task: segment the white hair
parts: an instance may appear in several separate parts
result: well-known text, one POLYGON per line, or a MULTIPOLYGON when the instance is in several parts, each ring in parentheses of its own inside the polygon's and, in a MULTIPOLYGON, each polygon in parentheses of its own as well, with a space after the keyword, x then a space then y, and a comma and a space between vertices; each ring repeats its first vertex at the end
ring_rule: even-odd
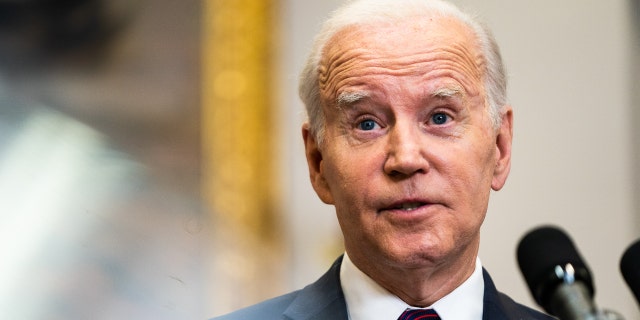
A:
POLYGON ((306 107, 311 133, 320 145, 324 137, 325 117, 322 107, 318 74, 319 64, 327 42, 337 33, 347 27, 367 24, 389 22, 411 19, 422 19, 437 16, 453 17, 469 27, 474 34, 479 48, 485 61, 486 68, 483 73, 489 115, 493 126, 497 129, 501 123, 501 110, 506 104, 506 74, 498 46, 490 30, 473 17, 463 12, 453 5, 441 0, 354 0, 348 2, 332 14, 325 22, 315 39, 312 49, 300 77, 299 94, 306 107))

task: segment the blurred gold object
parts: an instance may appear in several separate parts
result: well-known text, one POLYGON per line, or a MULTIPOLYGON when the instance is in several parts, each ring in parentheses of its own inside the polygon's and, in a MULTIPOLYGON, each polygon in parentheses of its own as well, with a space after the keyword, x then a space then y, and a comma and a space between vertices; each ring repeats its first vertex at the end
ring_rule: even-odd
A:
POLYGON ((234 308, 251 303, 274 294, 282 287, 281 266, 283 262, 282 246, 278 224, 278 181, 276 173, 277 155, 275 142, 277 135, 276 117, 278 112, 274 105, 275 68, 274 64, 275 0, 204 0, 203 60, 203 116, 202 120, 203 166, 203 194, 213 219, 215 237, 214 242, 214 291, 227 292, 213 295, 218 299, 226 299, 222 308, 234 308))

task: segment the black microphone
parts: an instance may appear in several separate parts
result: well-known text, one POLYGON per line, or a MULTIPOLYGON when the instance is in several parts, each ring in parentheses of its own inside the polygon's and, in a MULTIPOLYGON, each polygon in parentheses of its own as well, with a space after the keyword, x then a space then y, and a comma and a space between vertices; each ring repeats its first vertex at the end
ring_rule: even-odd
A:
POLYGON ((546 312, 563 320, 584 319, 606 319, 605 315, 601 316, 595 305, 593 298, 595 290, 590 270, 584 261, 570 238, 560 228, 549 226, 543 226, 531 231, 521 239, 517 251, 517 258, 520 269, 535 300, 546 312))
POLYGON ((620 269, 623 277, 633 293, 637 301, 640 305, 640 238, 636 242, 629 246, 623 255, 620 262, 620 269))

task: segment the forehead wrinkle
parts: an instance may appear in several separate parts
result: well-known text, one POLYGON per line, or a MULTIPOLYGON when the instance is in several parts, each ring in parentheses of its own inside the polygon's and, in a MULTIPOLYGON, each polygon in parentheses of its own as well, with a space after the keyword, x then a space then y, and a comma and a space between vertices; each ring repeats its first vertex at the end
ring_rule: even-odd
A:
POLYGON ((414 75, 422 75, 430 77, 439 74, 445 76, 451 76, 461 83, 463 87, 475 91, 480 88, 475 87, 476 83, 482 87, 485 62, 475 40, 468 37, 452 42, 449 38, 434 39, 432 44, 417 52, 410 53, 385 49, 376 45, 366 45, 356 37, 353 41, 344 41, 346 37, 352 39, 354 35, 362 35, 358 29, 345 32, 344 37, 335 37, 330 41, 338 45, 325 47, 318 69, 319 88, 325 101, 332 104, 340 101, 339 93, 341 88, 361 83, 361 76, 389 75, 393 76, 414 75))
MULTIPOLYGON (((354 91, 348 89, 340 93, 344 87, 366 85, 361 76, 374 77, 377 75, 387 75, 396 76, 413 75, 421 77, 426 76, 425 81, 429 78, 443 76, 448 77, 452 77, 464 87, 471 91, 468 93, 474 93, 473 84, 477 78, 467 73, 471 72, 471 67, 463 67, 438 53, 429 53, 429 61, 423 61, 411 63, 407 59, 403 58, 403 65, 395 64, 389 64, 379 63, 390 59, 381 59, 362 61, 358 68, 353 68, 347 72, 335 72, 323 88, 321 89, 324 93, 324 97, 335 103, 339 106, 349 105, 370 96, 370 92, 362 90, 354 91), (437 64, 437 69, 429 68, 428 64, 437 64)), ((450 92, 451 94, 456 93, 461 94, 464 90, 460 87, 456 87, 454 92, 450 92)))
POLYGON ((474 46, 473 48, 469 48, 469 46, 462 45, 458 45, 451 48, 451 52, 458 55, 460 57, 465 61, 463 70, 469 75, 476 79, 474 80, 480 81, 483 77, 484 72, 485 68, 485 60, 480 50, 474 46))
POLYGON ((323 57, 319 65, 318 74, 320 89, 325 90, 331 85, 332 79, 336 78, 338 75, 346 71, 355 71, 358 69, 353 67, 360 62, 374 60, 366 52, 366 51, 355 48, 346 48, 337 52, 326 52, 323 57))
POLYGON ((484 60, 477 50, 475 56, 467 46, 460 44, 447 47, 440 48, 438 52, 433 52, 438 56, 432 61, 440 63, 439 68, 444 69, 447 67, 451 67, 451 69, 456 70, 464 76, 470 78, 467 80, 474 80, 480 82, 482 78, 484 65, 484 60), (461 59, 462 63, 459 62, 451 58, 450 55, 454 55, 461 59))
POLYGON ((320 83, 323 90, 332 87, 340 87, 340 84, 363 74, 376 75, 374 74, 402 75, 421 74, 433 71, 449 69, 456 70, 460 73, 474 80, 481 80, 483 60, 478 54, 475 59, 463 45, 458 48, 441 48, 409 55, 395 56, 379 56, 375 57, 371 54, 357 53, 334 55, 325 59, 329 61, 329 65, 325 64, 320 66, 320 83), (460 63, 450 55, 458 56, 464 62, 460 63), (436 68, 431 67, 436 64, 436 68))

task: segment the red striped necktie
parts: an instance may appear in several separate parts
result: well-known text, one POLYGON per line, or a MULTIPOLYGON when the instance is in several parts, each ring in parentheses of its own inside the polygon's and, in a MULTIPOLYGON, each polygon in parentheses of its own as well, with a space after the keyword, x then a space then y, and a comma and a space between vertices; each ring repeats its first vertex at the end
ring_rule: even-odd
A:
POLYGON ((400 316, 397 320, 441 320, 441 319, 434 309, 406 309, 400 316))

